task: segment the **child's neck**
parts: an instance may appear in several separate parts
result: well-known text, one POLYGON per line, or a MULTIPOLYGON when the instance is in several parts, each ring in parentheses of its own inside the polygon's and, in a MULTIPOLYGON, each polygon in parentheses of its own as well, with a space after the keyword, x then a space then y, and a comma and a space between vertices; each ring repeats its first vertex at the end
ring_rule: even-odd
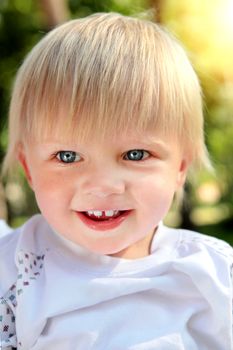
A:
POLYGON ((145 257, 149 255, 150 255, 151 248, 151 244, 156 230, 152 230, 154 231, 148 235, 141 240, 126 248, 121 251, 110 255, 110 256, 115 257, 117 257, 125 259, 137 259, 145 257))

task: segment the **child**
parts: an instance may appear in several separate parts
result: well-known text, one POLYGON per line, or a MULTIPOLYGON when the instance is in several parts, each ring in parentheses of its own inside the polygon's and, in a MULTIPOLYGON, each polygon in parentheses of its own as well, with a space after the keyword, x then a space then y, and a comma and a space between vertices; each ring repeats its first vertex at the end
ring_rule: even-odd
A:
POLYGON ((162 223, 175 195, 183 186, 189 167, 209 163, 203 137, 203 122, 201 96, 198 80, 182 48, 165 30, 153 23, 112 13, 103 13, 71 21, 53 30, 40 41, 28 56, 19 71, 15 84, 10 109, 9 146, 4 165, 5 173, 19 161, 34 192, 41 214, 33 217, 21 227, 1 238, 0 245, 1 349, 43 350, 52 349, 61 350, 88 349, 105 350, 182 350, 232 350, 232 271, 233 256, 231 247, 222 241, 193 232, 165 227, 162 223))

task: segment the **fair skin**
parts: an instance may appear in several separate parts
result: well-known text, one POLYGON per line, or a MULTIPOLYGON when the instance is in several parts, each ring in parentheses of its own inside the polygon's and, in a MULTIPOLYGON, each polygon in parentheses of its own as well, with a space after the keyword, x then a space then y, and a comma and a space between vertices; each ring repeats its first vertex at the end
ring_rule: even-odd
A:
POLYGON ((42 213, 52 227, 60 234, 66 238, 96 253, 129 259, 135 259, 147 256, 150 252, 150 244, 159 222, 164 218, 168 211, 175 193, 184 183, 189 162, 183 153, 178 143, 171 137, 166 137, 158 131, 154 134, 145 131, 139 138, 134 132, 125 137, 120 135, 114 143, 111 137, 99 143, 93 139, 88 142, 71 141, 64 143, 52 138, 43 142, 28 142, 20 149, 18 157, 25 171, 28 180, 35 194, 38 205, 42 213), (89 210, 122 210, 130 214, 116 227, 105 230, 89 228, 80 218, 78 214, 89 210))

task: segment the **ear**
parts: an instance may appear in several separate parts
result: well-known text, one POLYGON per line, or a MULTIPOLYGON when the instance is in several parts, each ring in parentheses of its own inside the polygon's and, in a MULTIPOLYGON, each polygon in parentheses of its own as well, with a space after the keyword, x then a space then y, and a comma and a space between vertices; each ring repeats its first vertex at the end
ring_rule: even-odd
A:
POLYGON ((33 189, 32 182, 32 180, 30 172, 27 161, 24 147, 22 146, 24 145, 20 145, 18 151, 17 157, 19 162, 21 165, 23 169, 28 182, 31 188, 33 189))
POLYGON ((191 160, 187 158, 185 158, 181 160, 179 169, 177 177, 177 189, 182 188, 186 180, 187 174, 191 160))

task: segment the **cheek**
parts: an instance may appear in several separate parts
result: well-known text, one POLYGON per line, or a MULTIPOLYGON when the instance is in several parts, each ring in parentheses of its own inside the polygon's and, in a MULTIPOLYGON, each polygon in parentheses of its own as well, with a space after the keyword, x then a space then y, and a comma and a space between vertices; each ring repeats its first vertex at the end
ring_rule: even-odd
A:
POLYGON ((135 198, 140 206, 142 207, 144 206, 146 211, 150 210, 152 211, 156 209, 157 211, 166 212, 169 208, 173 199, 174 194, 176 189, 175 183, 171 181, 165 176, 158 176, 154 175, 146 176, 141 178, 138 182, 134 184, 134 192, 135 198))
POLYGON ((33 178, 33 187, 36 198, 38 205, 42 212, 45 210, 48 211, 52 211, 55 209, 60 208, 65 205, 67 206, 68 201, 71 196, 72 191, 71 190, 71 184, 69 181, 65 181, 63 176, 57 176, 53 174, 52 176, 47 173, 42 174, 36 174, 33 178))

